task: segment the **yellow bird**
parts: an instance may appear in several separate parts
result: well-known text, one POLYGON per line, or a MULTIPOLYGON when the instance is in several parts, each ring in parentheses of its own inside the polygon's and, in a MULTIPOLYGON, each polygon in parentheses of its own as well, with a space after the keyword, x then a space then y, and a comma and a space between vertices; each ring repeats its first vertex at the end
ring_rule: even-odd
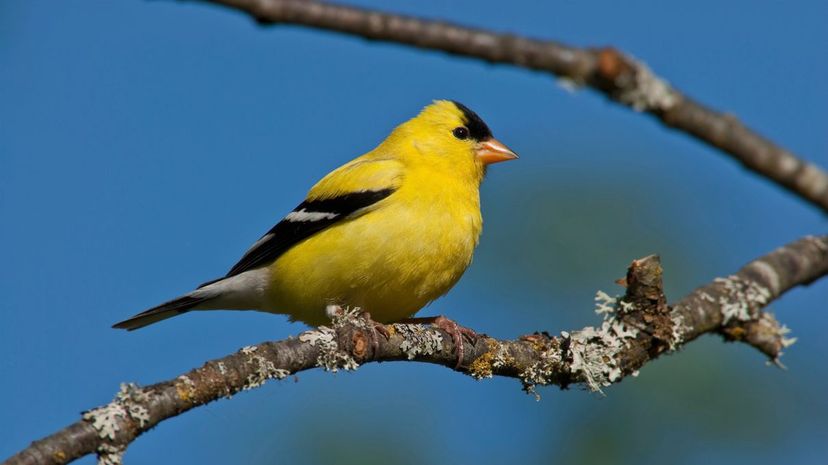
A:
MULTIPOLYGON (((334 170, 311 188, 305 200, 258 240, 224 277, 203 284, 194 291, 115 324, 115 328, 133 330, 193 310, 233 309, 272 312, 313 325, 322 325, 342 306, 360 307, 379 323, 402 321, 449 290, 469 266, 482 229, 479 187, 489 164, 518 158, 516 154, 496 139, 481 118, 459 102, 440 100, 424 108, 417 116, 397 127, 378 147, 334 170)), ((462 358, 462 340, 457 332, 469 331, 440 316, 432 320, 452 333, 458 345, 458 359, 462 358)))

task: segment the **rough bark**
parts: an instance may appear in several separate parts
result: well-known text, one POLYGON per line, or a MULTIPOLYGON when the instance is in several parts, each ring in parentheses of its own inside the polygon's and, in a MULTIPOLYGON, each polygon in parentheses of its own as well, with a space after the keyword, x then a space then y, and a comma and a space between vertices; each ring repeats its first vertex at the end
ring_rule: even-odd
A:
MULTIPOLYGON (((791 343, 786 328, 762 308, 793 287, 808 284, 828 273, 828 236, 802 238, 748 264, 735 274, 715 280, 669 306, 663 292, 661 263, 656 255, 633 261, 626 274, 626 295, 615 299, 599 292, 596 311, 604 318, 600 326, 552 335, 543 331, 511 340, 498 340, 484 335, 466 342, 460 371, 479 379, 502 375, 519 379, 524 389, 534 393, 537 385, 557 385, 563 388, 577 384, 596 391, 622 380, 662 354, 670 352, 708 332, 750 344, 777 363, 783 349, 791 343)), ((352 312, 323 327, 308 331, 295 338, 249 346, 168 381, 144 387, 124 383, 112 403, 87 411, 79 421, 35 443, 6 461, 7 465, 64 464, 90 453, 98 453, 100 463, 119 463, 128 444, 163 420, 174 417, 193 408, 262 385, 266 380, 283 378, 301 371, 319 367, 329 371, 352 370, 371 361, 415 361, 439 364, 454 369, 456 361, 455 347, 451 336, 436 327, 393 323, 376 332, 374 323, 352 312)))

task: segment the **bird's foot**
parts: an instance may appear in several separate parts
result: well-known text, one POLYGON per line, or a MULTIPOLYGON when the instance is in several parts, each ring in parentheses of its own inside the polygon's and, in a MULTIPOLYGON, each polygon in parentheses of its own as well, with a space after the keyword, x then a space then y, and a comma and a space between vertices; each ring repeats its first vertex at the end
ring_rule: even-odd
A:
MULTIPOLYGON (((374 320, 368 312, 363 311, 358 314, 359 319, 364 320, 367 326, 371 331, 371 347, 375 354, 379 353, 379 337, 380 333, 387 341, 391 336, 391 335, 385 325, 374 320)), ((335 304, 328 304, 325 308, 325 313, 332 321, 334 318, 344 316, 347 311, 347 307, 335 304)), ((354 310, 358 310, 356 307, 354 310)))
MULTIPOLYGON (((390 333, 385 325, 374 320, 372 318, 369 312, 365 311, 362 311, 357 314, 360 319, 364 320, 367 326, 371 331, 371 344, 374 354, 377 354, 379 350, 379 335, 382 335, 386 340, 390 338, 390 333)), ((344 316, 348 308, 337 304, 327 304, 325 311, 327 316, 331 319, 344 316)), ((354 310, 359 310, 355 308, 354 310)))
POLYGON ((423 324, 430 324, 446 332, 451 335, 457 357, 455 369, 460 369, 464 358, 464 336, 468 338, 472 342, 476 341, 479 336, 474 330, 463 326, 444 316, 440 315, 435 317, 418 317, 401 320, 400 323, 423 324))
POLYGON ((364 311, 360 313, 360 317, 366 321, 372 332, 371 342, 374 354, 377 354, 379 350, 379 335, 382 335, 387 341, 390 337, 390 332, 384 324, 374 321, 368 311, 364 311))

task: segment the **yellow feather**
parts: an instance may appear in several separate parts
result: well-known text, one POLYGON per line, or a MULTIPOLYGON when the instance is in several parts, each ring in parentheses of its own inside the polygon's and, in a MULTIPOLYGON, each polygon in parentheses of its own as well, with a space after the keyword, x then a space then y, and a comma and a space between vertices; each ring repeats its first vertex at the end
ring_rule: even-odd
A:
POLYGON ((485 173, 485 164, 516 158, 515 154, 493 138, 485 124, 468 109, 454 102, 435 101, 414 118, 397 127, 377 148, 331 172, 310 189, 307 199, 311 205, 336 205, 337 199, 362 198, 348 195, 369 191, 391 191, 390 195, 343 218, 336 212, 298 210, 293 212, 273 230, 286 234, 286 239, 275 232, 262 238, 225 277, 206 283, 194 291, 147 310, 119 323, 114 327, 132 330, 193 310, 228 309, 252 309, 288 315, 291 319, 317 325, 327 322, 326 306, 331 304, 362 308, 380 322, 393 322, 413 315, 421 308, 448 291, 459 279, 471 261, 482 227, 478 189, 485 173), (277 259, 266 265, 268 240, 291 240, 291 233, 304 238, 285 251, 279 250, 279 242, 269 249, 277 259), (308 236, 296 231, 315 224, 322 229, 308 236), (336 218, 328 223, 312 223, 336 218), (301 226, 292 222, 310 222, 301 226))
POLYGON ((452 137, 452 129, 462 124, 462 114, 451 102, 436 102, 416 117, 397 128, 379 147, 332 172, 311 189, 308 199, 326 198, 357 191, 396 188, 395 192, 356 217, 340 222, 300 243, 285 253, 271 265, 271 285, 267 294, 269 311, 288 314, 292 319, 318 326, 326 321, 325 306, 329 303, 361 307, 379 322, 391 322, 411 316, 428 303, 446 293, 459 279, 470 263, 482 228, 478 189, 484 173, 483 165, 475 159, 471 143, 452 137))

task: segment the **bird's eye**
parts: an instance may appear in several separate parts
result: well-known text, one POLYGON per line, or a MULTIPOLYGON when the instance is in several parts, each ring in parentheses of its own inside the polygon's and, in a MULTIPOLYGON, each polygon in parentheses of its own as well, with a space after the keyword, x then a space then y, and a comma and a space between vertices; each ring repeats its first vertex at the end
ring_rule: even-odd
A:
POLYGON ((458 139, 463 140, 467 139, 469 136, 469 130, 465 127, 461 126, 456 128, 452 131, 454 136, 458 139))

